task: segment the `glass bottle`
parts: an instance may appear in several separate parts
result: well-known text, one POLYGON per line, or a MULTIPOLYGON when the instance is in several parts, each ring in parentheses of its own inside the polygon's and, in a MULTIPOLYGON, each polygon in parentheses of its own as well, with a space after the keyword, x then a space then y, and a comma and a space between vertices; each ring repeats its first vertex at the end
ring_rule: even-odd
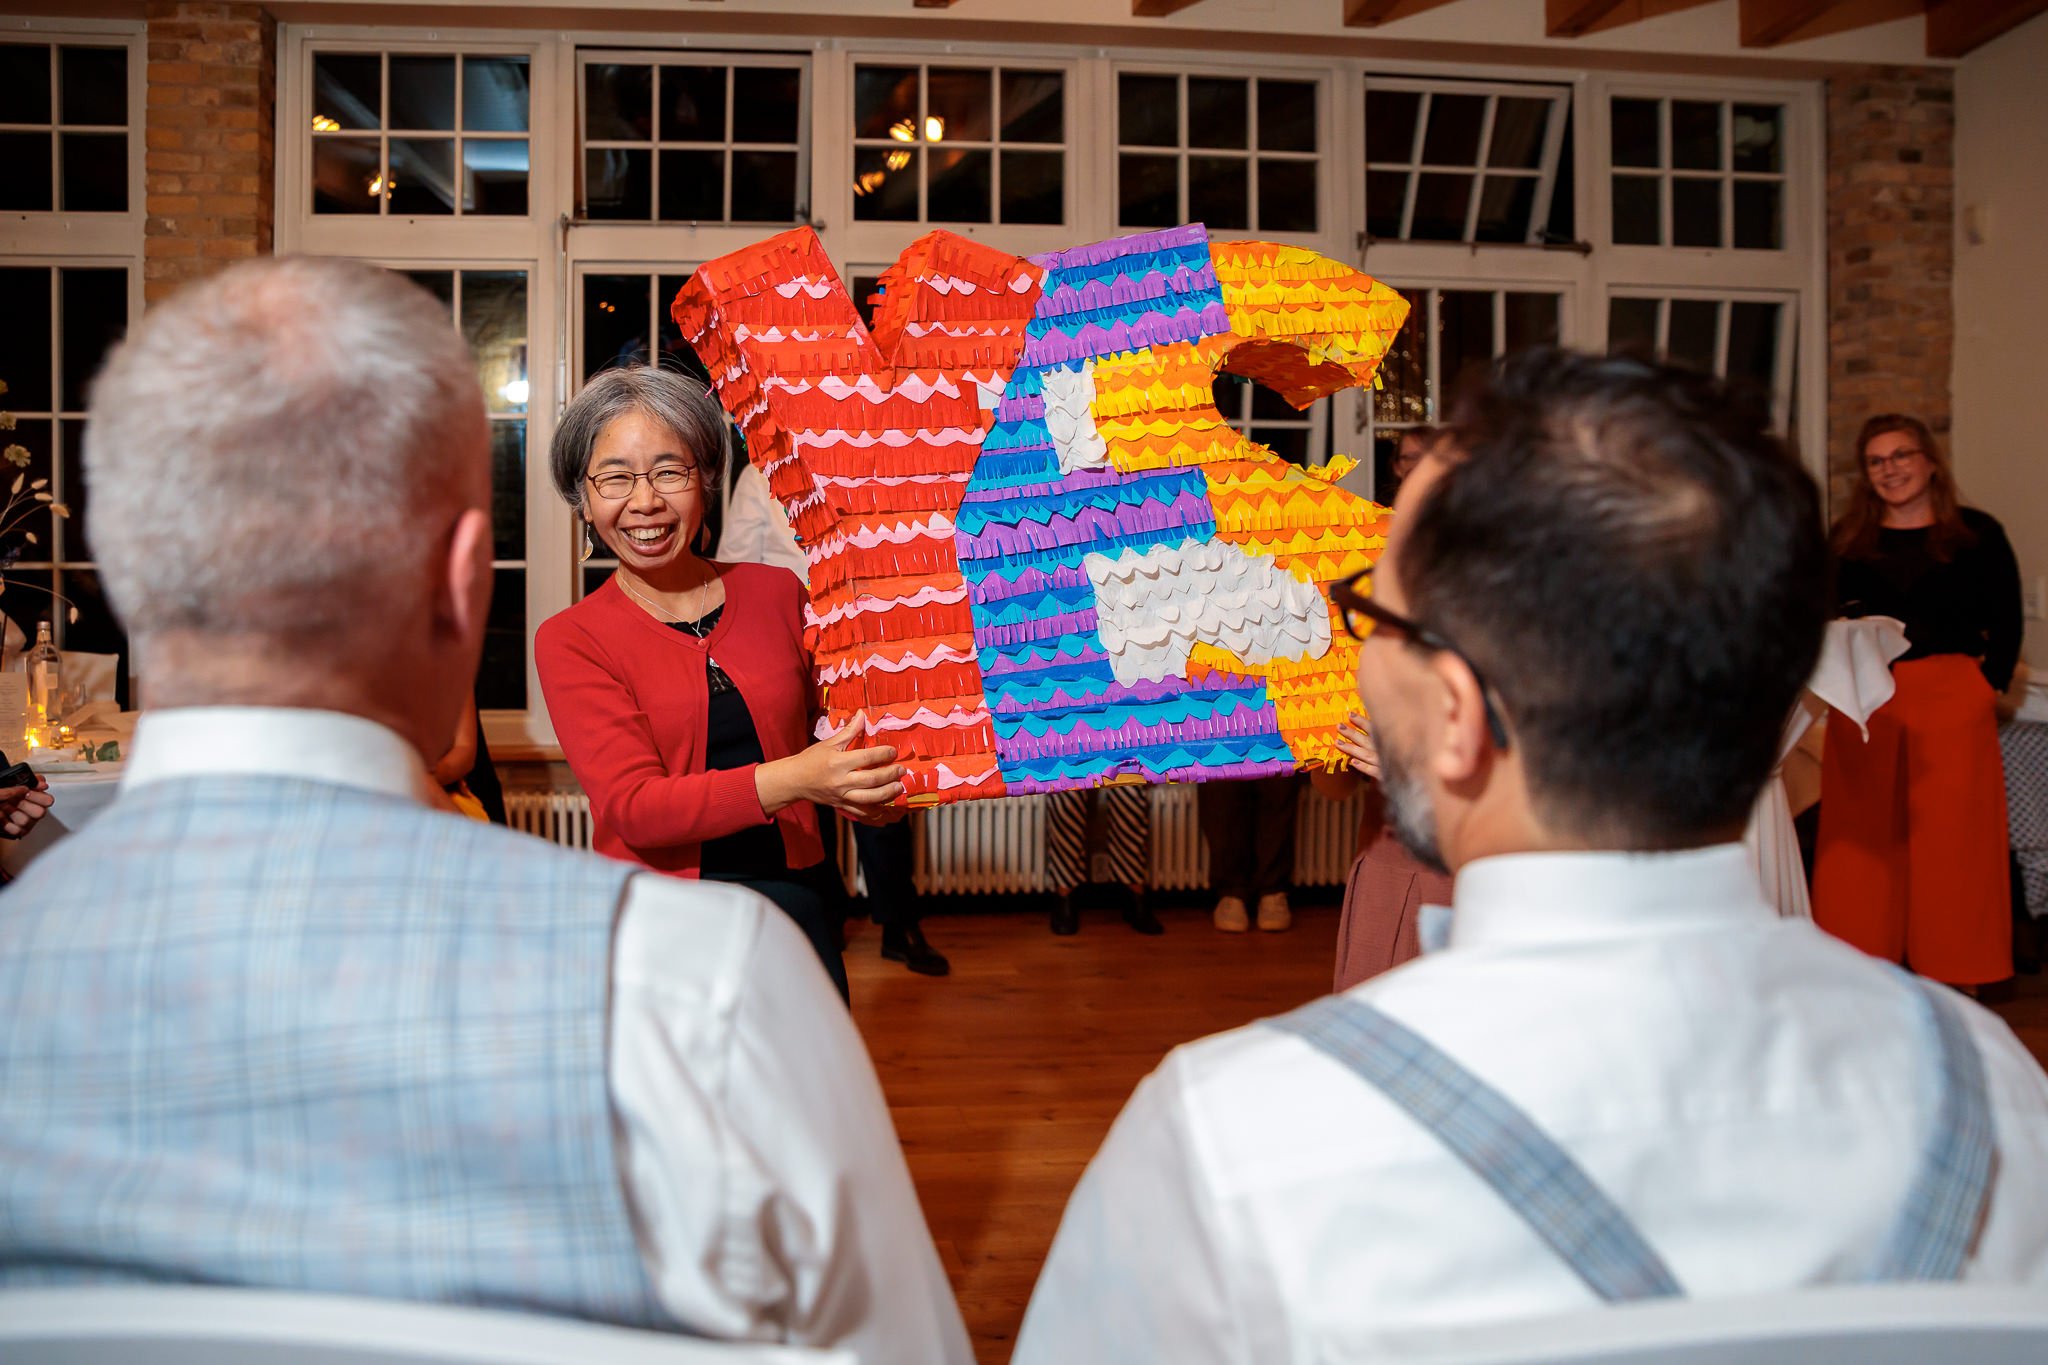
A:
POLYGON ((56 713, 62 706, 61 654, 53 642, 50 621, 45 619, 39 622, 36 642, 25 658, 24 664, 29 682, 29 721, 31 729, 41 733, 45 745, 60 717, 56 713))

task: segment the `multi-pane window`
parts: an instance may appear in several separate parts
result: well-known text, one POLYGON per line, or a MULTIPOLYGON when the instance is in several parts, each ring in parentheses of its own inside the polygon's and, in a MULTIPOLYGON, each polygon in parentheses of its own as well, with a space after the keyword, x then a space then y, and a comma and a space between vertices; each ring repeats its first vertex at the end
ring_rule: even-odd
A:
POLYGON ((1117 222, 1129 228, 1164 227, 1195 220, 1224 232, 1313 233, 1319 230, 1319 84, 1314 80, 1124 71, 1117 76, 1117 222))
POLYGON ((1066 75, 1061 69, 862 63, 853 66, 853 216, 858 221, 1058 224, 1066 220, 1066 75))
POLYGON ((1785 246, 1785 108, 1780 104, 1616 96, 1610 101, 1612 240, 1619 245, 1778 250, 1785 246))
POLYGON ((1214 402, 1228 425, 1294 465, 1321 463, 1322 443, 1319 439, 1326 427, 1330 405, 1326 399, 1299 411, 1273 390, 1241 376, 1219 372, 1213 387, 1214 402))
POLYGON ((465 269, 408 269, 403 272, 446 304, 476 358, 490 420, 491 436, 494 588, 476 691, 479 706, 486 709, 524 710, 526 706, 526 474, 529 386, 527 361, 529 318, 528 277, 523 270, 465 269))
POLYGON ((1394 284, 1410 304, 1410 314, 1379 369, 1380 387, 1372 394, 1375 488, 1384 495, 1391 486, 1391 466, 1404 430, 1444 422, 1459 383, 1500 356, 1532 346, 1555 344, 1561 339, 1562 293, 1542 290, 1440 288, 1394 284))
POLYGON ((1558 203, 1560 165, 1568 160, 1569 92, 1557 87, 1404 80, 1369 77, 1365 99, 1366 231, 1376 239, 1492 243, 1541 243, 1553 235, 1569 240, 1569 217, 1555 221, 1553 207, 1569 209, 1569 186, 1558 203))
POLYGON ((583 157, 579 200, 584 217, 595 220, 788 224, 808 218, 809 66, 800 58, 679 56, 669 61, 621 60, 585 55, 579 86, 583 157))
POLYGON ((0 42, 0 211, 87 213, 129 210, 129 55, 126 46, 0 42))
POLYGON ((1701 371, 1744 381, 1771 397, 1773 411, 1781 426, 1789 422, 1795 375, 1794 329, 1797 311, 1783 298, 1716 296, 1710 293, 1660 294, 1633 292, 1610 295, 1608 311, 1608 349, 1660 356, 1701 371))
POLYGON ((312 213, 411 216, 481 215, 522 216, 528 214, 530 61, 525 55, 322 51, 312 53, 310 203, 312 213))
POLYGON ((54 515, 48 502, 37 502, 4 527, 8 544, 21 546, 21 555, 6 565, 1 607, 33 641, 38 619, 49 617, 59 646, 67 650, 122 655, 118 690, 125 705, 128 693, 127 640, 106 601, 90 542, 91 518, 84 477, 83 444, 88 388, 106 353, 124 332, 129 320, 129 271, 127 267, 0 266, 0 376, 9 386, 0 406, 16 416, 16 429, 0 434, 5 444, 22 446, 30 455, 26 468, 0 464, 0 477, 44 480, 52 501, 66 505, 69 518, 54 515))

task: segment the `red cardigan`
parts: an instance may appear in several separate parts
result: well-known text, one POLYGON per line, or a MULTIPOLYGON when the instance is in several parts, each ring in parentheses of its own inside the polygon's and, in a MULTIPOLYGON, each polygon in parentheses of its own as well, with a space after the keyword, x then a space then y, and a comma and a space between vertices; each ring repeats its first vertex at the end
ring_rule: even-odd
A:
MULTIPOLYGON (((802 644, 804 588, 789 570, 760 564, 720 565, 727 600, 719 622, 703 641, 661 623, 628 598, 613 580, 541 625, 535 637, 535 660, 546 703, 565 757, 592 802, 594 850, 671 875, 697 877, 701 843, 767 821, 756 790, 754 766, 706 772, 707 658, 715 656, 747 704, 767 760, 790 756, 808 745, 813 714, 811 666, 802 644)), ((824 858, 816 809, 799 801, 774 815, 791 868, 809 867, 824 858)))

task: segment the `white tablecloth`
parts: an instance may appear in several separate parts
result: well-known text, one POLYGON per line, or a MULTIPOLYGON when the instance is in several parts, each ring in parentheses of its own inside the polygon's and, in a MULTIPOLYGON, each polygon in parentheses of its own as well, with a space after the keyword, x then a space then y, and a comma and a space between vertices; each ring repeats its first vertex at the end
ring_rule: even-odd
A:
POLYGON ((18 840, 0 840, 0 865, 11 875, 19 875, 28 863, 59 840, 83 827, 115 800, 121 768, 117 764, 89 772, 46 774, 46 779, 54 801, 50 810, 27 835, 18 840))

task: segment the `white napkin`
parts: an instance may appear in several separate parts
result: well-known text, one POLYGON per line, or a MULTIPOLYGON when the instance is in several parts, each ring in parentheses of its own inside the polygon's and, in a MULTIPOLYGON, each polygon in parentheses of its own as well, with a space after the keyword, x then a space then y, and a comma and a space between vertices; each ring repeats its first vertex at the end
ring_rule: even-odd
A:
POLYGON ((1866 741, 1868 720, 1893 694, 1895 686, 1890 664, 1910 648, 1902 622, 1890 617, 1872 617, 1831 621, 1827 628, 1822 654, 1807 688, 1833 709, 1855 722, 1866 741))

